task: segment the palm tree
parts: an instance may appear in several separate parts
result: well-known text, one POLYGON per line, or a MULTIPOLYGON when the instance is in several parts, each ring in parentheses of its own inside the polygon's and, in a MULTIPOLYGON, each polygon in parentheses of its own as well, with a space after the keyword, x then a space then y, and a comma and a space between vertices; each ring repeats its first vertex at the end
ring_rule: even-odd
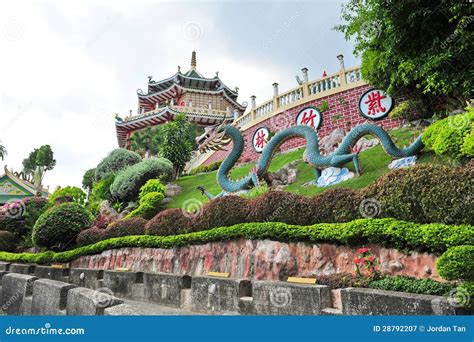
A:
POLYGON ((5 147, 4 146, 0 144, 0 157, 2 160, 2 162, 7 154, 7 151, 5 147))
POLYGON ((147 127, 142 130, 134 132, 130 139, 131 145, 131 149, 139 154, 143 157, 148 157, 152 155, 156 155, 158 152, 158 148, 160 144, 162 139, 161 134, 161 126, 155 127, 147 127))

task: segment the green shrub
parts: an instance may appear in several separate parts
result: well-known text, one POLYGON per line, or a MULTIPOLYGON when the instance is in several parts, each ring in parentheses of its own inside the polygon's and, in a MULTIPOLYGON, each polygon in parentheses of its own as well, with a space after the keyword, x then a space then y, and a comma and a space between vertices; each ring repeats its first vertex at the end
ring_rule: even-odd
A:
POLYGON ((139 217, 147 219, 150 219, 156 215, 160 211, 161 207, 161 203, 164 198, 163 193, 157 192, 150 192, 141 197, 139 203, 139 207, 133 210, 127 217, 139 217))
POLYGON ((142 218, 137 217, 135 218, 126 218, 114 223, 113 223, 106 228, 103 234, 106 239, 111 238, 121 237, 133 235, 145 235, 145 227, 148 221, 142 218))
MULTIPOLYGON (((192 230, 195 231, 207 230, 213 228, 227 226, 231 226, 240 223, 247 222, 248 208, 248 201, 238 196, 229 195, 215 199, 205 204, 199 212, 189 214, 194 217, 192 223, 192 230)), ((188 210, 189 208, 182 207, 184 211, 188 210)))
POLYGON ((63 197, 67 197, 65 196, 72 198, 74 202, 84 205, 87 196, 85 192, 81 189, 77 187, 73 186, 66 186, 66 187, 58 189, 52 194, 48 197, 48 201, 50 205, 52 205, 56 204, 56 199, 63 197))
POLYGON ((73 244, 74 241, 78 233, 83 229, 89 227, 93 220, 93 217, 89 211, 77 203, 66 203, 52 208, 48 210, 39 217, 33 229, 32 239, 36 246, 52 248, 54 246, 59 246, 59 248, 73 244))
MULTIPOLYGON (((346 223, 324 224, 317 224, 310 226, 298 226, 272 222, 238 224, 230 227, 222 227, 204 231, 171 236, 130 236, 105 240, 94 244, 59 253, 14 253, 0 252, 0 260, 14 262, 34 262, 39 263, 68 262, 80 256, 97 254, 107 250, 125 247, 175 248, 186 246, 233 240, 242 238, 252 240, 261 240, 268 239, 284 242, 333 243, 354 246, 359 246, 371 243, 402 250, 417 250, 418 240, 412 241, 413 231, 424 232, 426 225, 389 219, 361 219, 346 223)), ((436 244, 432 247, 429 241, 423 250, 438 253, 444 252, 450 245, 453 236, 458 236, 457 240, 473 241, 474 227, 460 230, 460 226, 446 226, 441 224, 437 224, 447 245, 436 244)), ((179 224, 167 225, 173 231, 179 224)), ((150 230, 152 219, 147 225, 147 234, 150 230)), ((164 211, 158 215, 164 216, 164 211)))
POLYGON ((146 226, 146 234, 151 235, 157 235, 161 236, 176 235, 185 233, 189 232, 191 225, 191 218, 184 215, 181 209, 177 208, 173 208, 171 209, 167 209, 161 212, 148 222, 146 226))
POLYGON ((115 199, 127 202, 132 201, 137 198, 141 187, 150 179, 162 178, 166 179, 170 177, 173 170, 173 166, 170 161, 164 158, 149 158, 137 164, 130 166, 117 174, 114 181, 111 186, 110 189, 112 195, 115 199))
POLYGON ((349 189, 339 189, 337 188, 328 190, 317 196, 306 199, 307 203, 307 214, 309 217, 306 224, 323 223, 347 222, 358 218, 362 218, 359 208, 361 200, 360 197, 359 192, 349 189))
POLYGON ((445 155, 455 159, 459 159, 467 157, 473 157, 472 148, 472 137, 474 130, 474 108, 470 108, 467 113, 450 116, 444 119, 438 121, 429 126, 424 132, 422 136, 422 140, 426 147, 431 148, 437 155, 445 155))
POLYGON ((362 198, 375 200, 381 217, 392 217, 403 220, 419 222, 440 222, 450 224, 472 224, 474 215, 474 181, 474 162, 462 168, 451 168, 426 164, 418 165, 410 168, 395 170, 382 176, 375 182, 360 191, 362 198))
POLYGON ((439 275, 445 279, 450 280, 455 280, 474 281, 474 245, 462 245, 450 248, 437 260, 436 267, 439 275))
POLYGON ((15 235, 10 232, 6 231, 0 231, 0 251, 4 251, 9 252, 14 251, 16 247, 17 239, 15 235))
POLYGON ((249 190, 245 193, 241 194, 240 196, 247 199, 252 199, 261 196, 270 191, 267 184, 266 183, 262 183, 257 187, 255 187, 249 190))
POLYGON ((95 172, 95 178, 97 182, 108 177, 112 174, 114 174, 130 166, 138 163, 142 160, 139 154, 135 152, 127 150, 122 148, 118 148, 110 152, 97 166, 95 172))
POLYGON ((382 279, 369 282, 367 286, 371 288, 390 291, 394 291, 441 296, 446 295, 455 287, 455 285, 447 282, 438 282, 429 278, 421 279, 410 277, 396 275, 398 276, 387 276, 382 278, 382 279))
POLYGON ((456 288, 456 292, 454 294, 454 298, 457 304, 467 309, 474 310, 474 282, 464 282, 466 283, 462 283, 456 288))
POLYGON ((116 175, 112 174, 104 179, 99 181, 93 185, 88 205, 89 210, 95 214, 97 214, 99 209, 100 203, 105 200, 112 200, 112 196, 110 192, 110 187, 115 180, 115 176, 116 175))
POLYGON ((160 193, 165 194, 165 187, 161 182, 159 179, 149 179, 140 189, 139 198, 141 199, 142 198, 147 194, 152 192, 156 192, 160 193))
POLYGON ((106 235, 105 234, 105 229, 103 229, 99 228, 95 226, 90 228, 82 230, 77 236, 76 241, 76 245, 79 246, 83 246, 93 244, 103 240, 107 239, 106 235))
POLYGON ((213 171, 218 170, 223 161, 219 161, 206 165, 201 165, 197 167, 190 170, 187 174, 188 175, 194 175, 200 173, 210 172, 213 171))

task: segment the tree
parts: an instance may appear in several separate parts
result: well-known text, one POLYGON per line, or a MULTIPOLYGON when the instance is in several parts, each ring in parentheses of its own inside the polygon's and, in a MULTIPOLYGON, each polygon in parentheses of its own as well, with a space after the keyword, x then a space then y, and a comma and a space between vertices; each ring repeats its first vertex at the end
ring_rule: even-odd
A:
POLYGON ((130 141, 132 150, 139 154, 143 157, 148 157, 157 155, 159 151, 159 147, 162 143, 162 126, 156 126, 154 127, 146 127, 145 129, 134 132, 131 137, 130 141))
POLYGON ((56 161, 54 158, 54 154, 50 146, 51 145, 44 145, 39 148, 34 150, 30 153, 28 157, 23 160, 23 171, 25 175, 29 175, 33 177, 35 187, 38 192, 42 192, 42 182, 44 178, 45 172, 51 170, 56 166, 56 161))
POLYGON ((343 24, 337 26, 336 30, 344 32, 346 39, 355 39, 355 53, 362 56, 362 76, 373 86, 384 89, 393 95, 407 98, 419 109, 425 109, 425 117, 444 109, 462 108, 467 100, 472 98, 474 67, 472 55, 474 41, 472 7, 467 1, 421 0, 396 1, 391 0, 351 0, 343 6, 342 15, 343 24))
POLYGON ((168 123, 162 126, 162 132, 163 140, 160 146, 160 155, 173 163, 173 179, 177 177, 184 167, 186 162, 190 160, 192 150, 195 146, 195 142, 196 126, 187 121, 186 116, 181 114, 176 116, 174 121, 168 123))
POLYGON ((0 157, 2 160, 2 162, 7 154, 7 151, 5 147, 1 144, 0 145, 0 157))
POLYGON ((94 168, 88 170, 84 173, 82 181, 82 185, 83 189, 87 190, 88 196, 86 197, 90 197, 91 192, 93 187, 94 182, 96 181, 95 177, 95 173, 96 169, 94 168))

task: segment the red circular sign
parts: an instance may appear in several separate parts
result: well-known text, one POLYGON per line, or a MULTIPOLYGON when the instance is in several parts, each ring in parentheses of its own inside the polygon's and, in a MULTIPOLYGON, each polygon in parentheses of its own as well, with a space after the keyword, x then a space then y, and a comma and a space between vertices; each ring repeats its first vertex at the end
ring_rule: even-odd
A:
POLYGON ((316 107, 312 106, 304 108, 297 114, 296 118, 296 124, 299 125, 304 125, 312 127, 314 129, 318 129, 320 126, 322 122, 322 117, 321 113, 316 107))

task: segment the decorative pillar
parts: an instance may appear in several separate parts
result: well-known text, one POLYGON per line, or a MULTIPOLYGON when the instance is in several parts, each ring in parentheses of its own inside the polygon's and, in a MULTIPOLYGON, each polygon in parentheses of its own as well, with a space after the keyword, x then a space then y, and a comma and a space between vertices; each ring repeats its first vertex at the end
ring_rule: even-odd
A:
POLYGON ((278 108, 278 96, 279 94, 278 83, 274 82, 276 83, 273 83, 273 110, 276 110, 274 109, 278 108))
POLYGON ((339 59, 340 67, 340 72, 339 70, 340 75, 340 79, 341 85, 343 85, 347 84, 346 73, 345 74, 344 56, 341 54, 340 53, 337 57, 338 61, 339 59))
POLYGON ((233 120, 235 121, 237 120, 239 116, 238 117, 238 112, 235 108, 233 111, 233 120))
POLYGON ((308 79, 308 68, 305 67, 301 69, 301 70, 303 74, 303 86, 302 84, 303 92, 303 97, 305 97, 309 96, 308 79))
POLYGON ((256 97, 257 96, 253 95, 251 97, 251 114, 252 120, 253 122, 256 118, 256 114, 255 112, 256 106, 256 97))

